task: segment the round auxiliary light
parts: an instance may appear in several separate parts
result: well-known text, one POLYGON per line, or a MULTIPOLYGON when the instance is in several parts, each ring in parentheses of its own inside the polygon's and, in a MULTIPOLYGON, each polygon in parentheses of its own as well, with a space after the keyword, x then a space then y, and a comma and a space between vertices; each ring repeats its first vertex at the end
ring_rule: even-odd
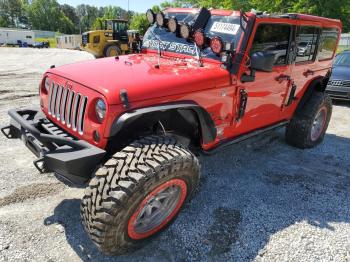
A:
POLYGON ((96 115, 99 121, 102 122, 104 120, 106 113, 106 106, 105 102, 101 99, 98 99, 96 102, 95 107, 96 115))
POLYGON ((148 9, 146 13, 147 21, 148 19, 149 24, 153 24, 155 21, 155 13, 150 9, 148 9))
POLYGON ((213 37, 210 42, 210 47, 214 54, 219 55, 223 50, 223 42, 221 38, 217 36, 215 37, 213 37))
POLYGON ((174 17, 173 17, 169 19, 168 23, 168 27, 169 31, 175 33, 177 31, 178 25, 177 19, 174 17))
POLYGON ((161 12, 159 13, 157 13, 156 16, 156 20, 157 24, 159 27, 163 27, 165 24, 165 17, 163 13, 161 12))
POLYGON ((189 39, 190 38, 190 34, 191 30, 189 25, 187 24, 182 24, 180 27, 180 33, 181 37, 185 39, 189 39))
POLYGON ((205 39, 206 41, 204 33, 202 30, 196 30, 194 34, 194 41, 198 47, 203 47, 205 44, 205 39))

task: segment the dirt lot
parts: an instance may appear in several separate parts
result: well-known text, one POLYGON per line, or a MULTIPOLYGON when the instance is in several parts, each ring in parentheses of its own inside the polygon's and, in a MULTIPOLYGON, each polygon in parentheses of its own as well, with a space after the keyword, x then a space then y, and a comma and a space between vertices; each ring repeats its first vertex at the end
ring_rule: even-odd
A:
MULTIPOLYGON (((324 143, 315 149, 305 151, 293 148, 284 143, 282 130, 232 147, 212 157, 200 157, 203 165, 200 191, 179 216, 176 222, 136 253, 118 257, 105 257, 100 254, 84 232, 79 220, 79 204, 84 189, 70 188, 56 180, 52 174, 40 175, 32 165, 34 157, 19 140, 8 140, 0 134, 0 261, 171 261, 186 260, 277 261, 350 261, 350 103, 337 103, 324 143)), ((43 72, 52 64, 58 65, 93 58, 85 52, 49 49, 45 50, 0 48, 0 126, 6 125, 9 120, 6 111, 11 108, 38 104, 38 84, 43 72)))

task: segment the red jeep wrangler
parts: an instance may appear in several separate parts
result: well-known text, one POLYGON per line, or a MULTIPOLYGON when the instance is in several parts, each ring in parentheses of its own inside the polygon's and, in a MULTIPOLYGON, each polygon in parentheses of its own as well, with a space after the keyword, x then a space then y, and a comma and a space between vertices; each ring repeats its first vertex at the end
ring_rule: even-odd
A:
POLYGON ((197 153, 211 154, 219 149, 276 128, 286 126, 286 142, 300 148, 311 148, 323 140, 332 112, 331 99, 324 93, 329 77, 333 59, 341 31, 341 21, 300 14, 273 15, 221 10, 171 8, 155 15, 150 9, 146 15, 151 25, 144 37, 140 53, 72 64, 57 68, 53 67, 45 73, 39 88, 41 110, 24 109, 10 110, 11 125, 1 130, 9 138, 22 138, 28 148, 39 157, 33 164, 41 171, 50 171, 75 183, 88 183, 81 205, 81 217, 86 230, 95 244, 106 254, 120 254, 131 250, 140 245, 143 241, 166 227, 176 216, 186 200, 190 199, 198 186, 200 169, 197 153))

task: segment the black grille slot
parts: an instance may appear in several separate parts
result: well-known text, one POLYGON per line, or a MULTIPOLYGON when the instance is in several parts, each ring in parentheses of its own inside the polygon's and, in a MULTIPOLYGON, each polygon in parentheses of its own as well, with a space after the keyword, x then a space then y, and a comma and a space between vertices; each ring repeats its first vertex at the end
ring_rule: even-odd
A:
POLYGON ((77 94, 75 97, 74 106, 73 104, 72 120, 72 127, 75 132, 77 129, 77 118, 79 106, 80 100, 80 94, 77 94))
POLYGON ((84 122, 85 112, 87 105, 88 100, 87 97, 76 93, 69 88, 58 85, 54 83, 49 87, 48 102, 48 111, 49 115, 51 115, 63 124, 72 129, 82 135, 84 130, 84 122))
POLYGON ((80 105, 78 121, 78 132, 81 134, 83 134, 84 125, 84 121, 85 113, 87 102, 87 97, 82 97, 80 105))

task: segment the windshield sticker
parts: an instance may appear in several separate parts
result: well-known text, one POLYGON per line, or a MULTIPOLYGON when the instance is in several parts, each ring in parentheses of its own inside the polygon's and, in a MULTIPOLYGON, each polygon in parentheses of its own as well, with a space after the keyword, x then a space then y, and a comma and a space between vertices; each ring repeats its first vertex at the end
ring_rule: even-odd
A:
POLYGON ((146 40, 143 42, 143 46, 147 48, 158 49, 160 43, 160 49, 163 50, 170 51, 178 53, 184 53, 194 55, 196 54, 195 46, 191 45, 178 43, 166 41, 159 42, 158 40, 146 40))
POLYGON ((230 23, 214 22, 210 30, 212 32, 214 32, 226 34, 235 35, 237 34, 240 27, 240 25, 230 23))

